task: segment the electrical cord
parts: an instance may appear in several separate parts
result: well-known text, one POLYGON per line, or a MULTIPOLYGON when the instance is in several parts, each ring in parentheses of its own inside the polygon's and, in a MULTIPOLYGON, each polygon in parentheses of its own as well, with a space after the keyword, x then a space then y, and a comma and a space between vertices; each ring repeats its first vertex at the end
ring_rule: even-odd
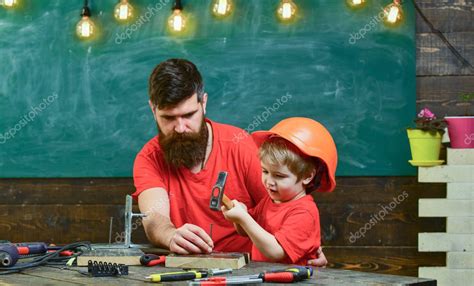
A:
POLYGON ((63 263, 82 254, 80 250, 81 247, 84 247, 90 250, 91 249, 90 242, 84 241, 82 242, 78 242, 66 245, 59 249, 53 252, 50 252, 35 258, 31 262, 19 263, 10 267, 0 267, 0 275, 10 274, 13 273, 17 273, 23 270, 40 266, 50 263, 56 264, 63 263), (60 253, 68 250, 75 250, 79 252, 71 256, 61 257, 60 253))

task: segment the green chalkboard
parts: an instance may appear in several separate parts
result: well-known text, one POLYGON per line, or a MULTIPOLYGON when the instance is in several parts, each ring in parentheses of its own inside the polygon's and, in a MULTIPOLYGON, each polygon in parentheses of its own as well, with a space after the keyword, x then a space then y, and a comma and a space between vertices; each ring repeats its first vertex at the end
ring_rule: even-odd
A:
POLYGON ((94 41, 85 42, 78 40, 74 33, 83 1, 45 0, 22 0, 24 6, 15 10, 0 9, 0 177, 114 177, 131 176, 135 155, 157 131, 147 103, 147 79, 156 64, 173 56, 192 60, 202 72, 209 97, 208 116, 216 121, 232 124, 249 130, 267 129, 283 118, 294 116, 311 117, 325 124, 334 136, 339 152, 338 175, 349 176, 376 175, 413 175, 416 171, 406 163, 410 156, 405 131, 415 113, 415 59, 414 10, 411 1, 403 5, 405 19, 400 27, 386 28, 376 16, 390 0, 369 0, 366 9, 351 11, 342 0, 296 0, 299 12, 297 21, 289 26, 279 23, 274 14, 278 0, 235 1, 236 9, 232 17, 223 21, 215 19, 210 13, 210 1, 183 1, 191 29, 186 36, 169 36, 165 26, 172 4, 170 0, 131 0, 141 18, 126 25, 116 23, 112 13, 116 0, 92 0, 91 8, 101 36, 94 41))

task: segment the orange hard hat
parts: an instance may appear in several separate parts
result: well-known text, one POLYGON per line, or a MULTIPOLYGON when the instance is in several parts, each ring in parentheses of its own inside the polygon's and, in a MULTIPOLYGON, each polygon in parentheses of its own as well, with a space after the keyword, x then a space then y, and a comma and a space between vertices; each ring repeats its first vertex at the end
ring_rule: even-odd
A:
POLYGON ((268 131, 258 131, 251 133, 256 144, 260 147, 269 137, 278 136, 283 138, 294 144, 303 154, 320 159, 326 166, 328 172, 327 176, 322 176, 320 185, 317 191, 322 192, 329 192, 333 191, 336 185, 335 176, 338 157, 335 143, 330 133, 323 125, 316 121, 309 118, 299 117, 293 117, 282 120, 268 131))

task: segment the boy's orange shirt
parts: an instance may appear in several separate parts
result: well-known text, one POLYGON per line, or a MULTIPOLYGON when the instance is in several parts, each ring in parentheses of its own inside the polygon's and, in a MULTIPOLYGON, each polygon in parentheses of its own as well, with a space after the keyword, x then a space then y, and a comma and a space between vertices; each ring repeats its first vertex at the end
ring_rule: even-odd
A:
MULTIPOLYGON (((286 253, 287 257, 279 263, 306 265, 308 260, 317 258, 316 253, 321 243, 319 211, 311 195, 307 195, 297 200, 281 203, 274 203, 268 196, 260 202, 254 209, 249 212, 256 222, 275 237, 286 253)), ((253 244, 251 255, 252 260, 257 261, 269 261, 253 244)))

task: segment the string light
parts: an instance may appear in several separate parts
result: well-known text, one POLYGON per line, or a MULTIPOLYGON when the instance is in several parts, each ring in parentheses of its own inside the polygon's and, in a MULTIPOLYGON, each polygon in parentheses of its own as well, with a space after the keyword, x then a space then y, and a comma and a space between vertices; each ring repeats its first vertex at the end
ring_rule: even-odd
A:
POLYGON ((95 31, 95 26, 91 19, 90 18, 91 14, 90 10, 88 6, 88 0, 84 0, 84 5, 81 12, 81 19, 78 23, 76 27, 76 32, 79 38, 86 39, 90 38, 94 35, 95 31))
POLYGON ((401 21, 403 13, 400 0, 393 0, 393 3, 390 4, 384 8, 384 17, 383 19, 385 24, 391 26, 399 24, 401 21))
POLYGON ((13 8, 17 6, 18 5, 18 1, 16 0, 5 0, 1 1, 1 3, 4 7, 9 8, 13 8))
POLYGON ((289 22, 294 19, 295 16, 297 11, 297 7, 293 1, 291 0, 281 0, 281 1, 277 9, 277 17, 283 22, 289 22))
POLYGON ((233 11, 233 5, 232 0, 215 0, 212 2, 211 9, 213 15, 219 18, 223 18, 229 16, 233 11))
POLYGON ((366 2, 366 0, 347 0, 346 3, 352 8, 360 8, 364 6, 365 6, 366 2))
POLYGON ((169 17, 168 22, 169 29, 174 33, 180 33, 184 31, 186 27, 186 19, 183 14, 182 12, 183 8, 180 0, 176 0, 174 5, 172 9, 173 12, 171 16, 169 17))
POLYGON ((133 17, 133 6, 128 3, 128 0, 120 0, 118 4, 115 6, 114 11, 114 17, 119 21, 125 22, 126 21, 133 17))

